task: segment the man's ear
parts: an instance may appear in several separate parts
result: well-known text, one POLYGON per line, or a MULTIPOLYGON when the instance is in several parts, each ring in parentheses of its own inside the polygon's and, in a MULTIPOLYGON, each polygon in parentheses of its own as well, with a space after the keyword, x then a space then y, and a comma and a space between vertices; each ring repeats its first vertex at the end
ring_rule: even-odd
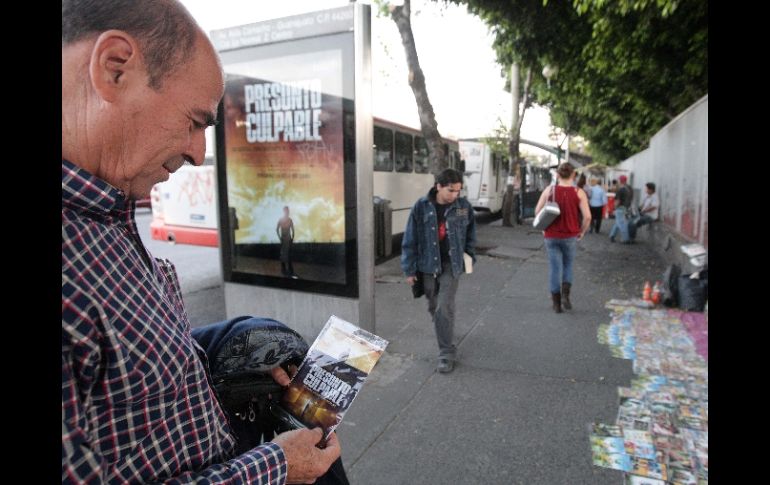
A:
POLYGON ((96 92, 107 102, 114 102, 120 93, 124 91, 129 83, 138 81, 146 84, 146 69, 139 52, 138 44, 132 36, 120 30, 109 30, 100 34, 95 43, 93 48, 89 66, 89 72, 92 84, 96 92))

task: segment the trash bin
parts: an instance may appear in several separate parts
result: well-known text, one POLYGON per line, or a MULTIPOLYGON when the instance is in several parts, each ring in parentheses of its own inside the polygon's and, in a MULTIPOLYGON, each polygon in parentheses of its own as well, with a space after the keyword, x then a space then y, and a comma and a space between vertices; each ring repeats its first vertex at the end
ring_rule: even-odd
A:
POLYGON ((374 234, 375 256, 380 258, 385 257, 390 257, 392 254, 392 209, 390 204, 390 200, 384 199, 378 196, 373 197, 374 215, 374 234))

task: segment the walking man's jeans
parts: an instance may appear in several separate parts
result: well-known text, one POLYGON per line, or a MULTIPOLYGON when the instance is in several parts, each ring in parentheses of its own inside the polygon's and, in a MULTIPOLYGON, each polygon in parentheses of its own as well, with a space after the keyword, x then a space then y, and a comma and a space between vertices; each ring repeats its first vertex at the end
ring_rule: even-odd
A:
POLYGON ((615 216, 615 222, 610 232, 609 237, 613 238, 620 232, 622 242, 628 242, 630 238, 628 225, 627 214, 627 207, 621 206, 616 208, 614 212, 615 216))
POLYGON ((576 249, 577 237, 563 239, 551 238, 545 238, 545 245, 549 261, 549 280, 550 290, 552 294, 560 293, 562 282, 573 284, 573 272, 572 267, 576 249))
POLYGON ((424 285, 425 295, 428 300, 428 309, 433 319, 439 350, 439 356, 445 356, 454 359, 456 352, 456 348, 453 342, 453 337, 455 313, 455 299, 459 281, 459 277, 453 278, 450 262, 442 262, 442 273, 436 278, 428 274, 424 276, 424 285), (438 280, 438 290, 435 284, 438 280))

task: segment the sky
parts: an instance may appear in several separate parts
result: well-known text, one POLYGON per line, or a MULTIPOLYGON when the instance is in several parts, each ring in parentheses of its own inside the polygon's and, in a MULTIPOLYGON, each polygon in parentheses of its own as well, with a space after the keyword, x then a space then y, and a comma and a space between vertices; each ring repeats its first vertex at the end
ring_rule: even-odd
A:
MULTIPOLYGON (((512 109, 511 96, 504 89, 505 80, 501 74, 501 66, 497 64, 488 27, 477 17, 467 12, 466 6, 449 5, 429 0, 412 0, 412 24, 419 60, 426 79, 427 91, 435 113, 441 135, 457 138, 487 137, 499 125, 498 118, 510 125, 512 109)), ((405 54, 395 22, 388 18, 378 18, 376 5, 372 5, 372 42, 373 111, 375 116, 417 128, 419 123, 414 95, 408 84, 405 54)), ((347 0, 180 0, 206 32, 251 23, 348 5, 347 0)), ((549 144, 550 118, 545 108, 531 107, 525 113, 521 138, 549 144)), ((538 154, 545 152, 521 146, 523 150, 538 154)))

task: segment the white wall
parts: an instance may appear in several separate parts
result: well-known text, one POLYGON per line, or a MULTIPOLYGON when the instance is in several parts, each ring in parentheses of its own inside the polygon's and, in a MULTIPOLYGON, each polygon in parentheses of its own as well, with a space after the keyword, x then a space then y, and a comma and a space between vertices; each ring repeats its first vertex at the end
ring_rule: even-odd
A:
POLYGON ((661 202, 660 221, 687 241, 700 243, 708 248, 708 94, 683 112, 652 137, 649 148, 636 154, 619 164, 617 168, 632 171, 631 184, 637 194, 644 194, 644 185, 648 182, 654 182, 661 202))

